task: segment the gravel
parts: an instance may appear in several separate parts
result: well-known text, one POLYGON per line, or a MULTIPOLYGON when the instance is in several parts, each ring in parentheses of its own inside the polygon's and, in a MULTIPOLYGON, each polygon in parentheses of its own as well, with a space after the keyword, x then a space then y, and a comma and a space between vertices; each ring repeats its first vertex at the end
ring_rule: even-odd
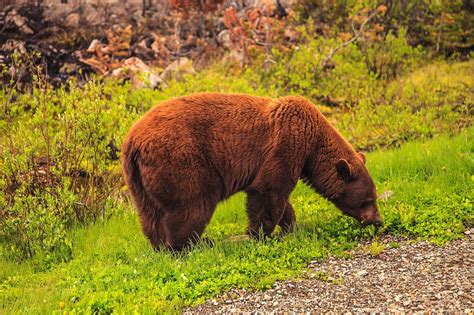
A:
POLYGON ((263 292, 250 292, 246 290, 234 289, 202 305, 185 310, 185 314, 236 313, 268 313, 335 312, 366 313, 370 312, 409 313, 451 313, 474 314, 474 232, 472 228, 462 240, 453 241, 442 247, 425 242, 413 242, 409 240, 397 240, 390 236, 378 241, 386 246, 381 253, 375 256, 370 255, 367 244, 359 246, 354 252, 353 259, 344 259, 332 257, 322 261, 313 261, 309 264, 307 273, 299 280, 290 280, 275 283, 272 288, 263 292), (393 245, 395 241, 400 247, 393 245))

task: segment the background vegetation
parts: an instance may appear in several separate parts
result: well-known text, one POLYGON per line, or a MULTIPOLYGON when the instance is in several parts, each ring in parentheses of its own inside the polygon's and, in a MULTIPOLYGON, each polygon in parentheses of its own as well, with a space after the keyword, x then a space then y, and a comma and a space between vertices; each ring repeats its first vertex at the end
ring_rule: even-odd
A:
POLYGON ((4 68, 3 76, 9 80, 0 91, 0 309, 21 312, 49 312, 62 309, 103 313, 119 310, 175 311, 186 305, 199 302, 233 286, 266 288, 277 279, 299 274, 309 260, 324 257, 329 253, 344 255, 360 241, 377 235, 372 228, 362 228, 300 183, 292 196, 300 227, 291 235, 260 242, 243 239, 245 225, 244 196, 240 194, 221 204, 206 233, 217 241, 213 249, 203 244, 185 254, 154 253, 141 233, 121 175, 119 148, 128 128, 154 104, 173 97, 203 91, 237 92, 276 97, 291 94, 303 95, 312 100, 356 148, 374 152, 368 156, 368 165, 380 193, 393 190, 394 196, 380 203, 386 226, 379 232, 429 239, 440 244, 459 237, 473 222, 473 153, 472 130, 474 63, 472 59, 472 10, 467 2, 396 1, 343 1, 331 6, 331 1, 303 0, 298 4, 296 13, 274 28, 275 35, 291 27, 298 41, 285 41, 283 34, 265 47, 247 46, 245 64, 227 59, 209 65, 200 72, 169 81, 159 89, 132 89, 129 82, 95 77, 85 82, 73 79, 59 87, 50 85, 40 67, 21 55, 12 56, 17 68, 32 74, 33 82, 18 81, 4 68))

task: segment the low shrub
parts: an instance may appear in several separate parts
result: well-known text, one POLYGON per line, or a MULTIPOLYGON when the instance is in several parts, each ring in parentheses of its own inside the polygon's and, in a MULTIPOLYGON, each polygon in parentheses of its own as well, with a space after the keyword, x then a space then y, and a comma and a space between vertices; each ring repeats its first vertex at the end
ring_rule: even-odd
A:
POLYGON ((65 231, 75 224, 86 224, 111 215, 122 201, 121 188, 122 184, 119 160, 119 151, 123 137, 133 121, 150 106, 153 92, 129 93, 129 87, 111 83, 92 81, 80 87, 73 82, 58 89, 54 89, 41 81, 37 81, 30 92, 13 99, 4 93, 0 97, 4 105, 3 117, 0 129, 2 134, 0 168, 0 207, 1 211, 0 237, 7 242, 6 254, 17 259, 30 258, 37 253, 58 253, 58 259, 66 261, 71 241, 66 238, 65 231))
POLYGON ((357 40, 343 47, 344 43, 353 35, 345 33, 341 34, 337 37, 326 38, 322 36, 314 36, 314 30, 303 25, 300 29, 301 35, 301 43, 285 49, 276 48, 272 50, 273 63, 269 66, 265 66, 266 56, 260 56, 256 62, 258 66, 245 70, 244 76, 251 74, 258 77, 257 83, 264 86, 271 91, 275 90, 279 95, 292 94, 305 95, 316 102, 332 107, 347 105, 356 105, 362 98, 377 97, 384 88, 387 83, 412 69, 421 62, 423 54, 421 49, 411 47, 406 40, 406 32, 401 28, 397 34, 390 32, 386 38, 372 30, 362 34, 357 40), (339 48, 335 54, 330 53, 339 48), (365 39, 366 35, 373 39, 365 39))
POLYGON ((331 120, 347 138, 359 148, 369 150, 375 148, 397 146, 406 141, 422 138, 429 138, 439 133, 448 132, 453 134, 457 133, 463 128, 472 124, 472 113, 474 106, 474 95, 472 91, 474 72, 474 61, 452 64, 444 63, 436 63, 417 70, 410 74, 391 82, 370 96, 360 100, 357 105, 334 113, 331 120))

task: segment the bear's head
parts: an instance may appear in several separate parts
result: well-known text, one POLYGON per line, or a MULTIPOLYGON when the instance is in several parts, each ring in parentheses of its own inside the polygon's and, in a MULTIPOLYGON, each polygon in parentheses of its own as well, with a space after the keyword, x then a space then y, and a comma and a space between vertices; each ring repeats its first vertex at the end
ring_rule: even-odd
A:
POLYGON ((376 201, 377 197, 376 191, 374 183, 365 166, 365 157, 362 153, 358 153, 360 162, 350 164, 346 159, 341 159, 336 163, 337 175, 339 179, 343 181, 342 189, 336 198, 331 201, 345 214, 355 218, 366 225, 372 224, 376 226, 382 225, 382 221, 378 209, 376 201))

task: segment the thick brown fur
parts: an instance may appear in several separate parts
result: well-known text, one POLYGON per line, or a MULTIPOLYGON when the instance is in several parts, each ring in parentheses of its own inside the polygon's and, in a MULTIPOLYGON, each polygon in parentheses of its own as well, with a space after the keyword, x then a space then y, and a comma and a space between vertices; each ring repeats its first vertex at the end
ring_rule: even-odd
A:
POLYGON ((343 212, 367 223, 380 223, 376 202, 375 187, 365 167, 365 157, 355 151, 331 125, 315 106, 302 97, 286 97, 274 99, 235 94, 201 93, 166 101, 154 107, 131 128, 122 148, 122 161, 125 178, 139 214, 143 231, 155 248, 165 247, 178 250, 198 239, 209 222, 218 202, 240 191, 246 191, 250 235, 257 236, 260 231, 269 236, 278 224, 287 232, 295 225, 295 213, 289 201, 289 195, 300 178, 338 206, 343 212))

